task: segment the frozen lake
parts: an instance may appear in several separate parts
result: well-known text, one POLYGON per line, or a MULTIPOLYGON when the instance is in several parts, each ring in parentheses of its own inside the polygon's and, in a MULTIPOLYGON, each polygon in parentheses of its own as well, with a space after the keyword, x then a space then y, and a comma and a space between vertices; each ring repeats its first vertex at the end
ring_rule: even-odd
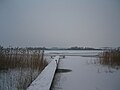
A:
POLYGON ((60 50, 62 51, 45 51, 45 54, 48 55, 56 55, 54 54, 60 55, 58 54, 66 55, 64 59, 61 59, 58 67, 58 71, 55 76, 51 89, 52 90, 120 90, 120 70, 118 69, 114 69, 114 68, 99 64, 99 63, 96 62, 98 61, 97 57, 93 57, 95 54, 95 56, 98 55, 99 52, 102 52, 100 51, 66 51, 60 50))

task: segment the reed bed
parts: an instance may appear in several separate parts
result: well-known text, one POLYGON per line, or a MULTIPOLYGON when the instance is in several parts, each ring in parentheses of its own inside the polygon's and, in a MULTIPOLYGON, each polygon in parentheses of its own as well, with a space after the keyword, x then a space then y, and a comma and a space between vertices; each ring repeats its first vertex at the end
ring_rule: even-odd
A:
POLYGON ((31 83, 40 73, 45 67, 48 63, 47 62, 45 58, 44 60, 44 51, 40 50, 33 50, 35 49, 31 50, 26 48, 6 48, 0 47, 0 90, 26 90, 26 89, 31 83))
POLYGON ((120 49, 110 49, 112 50, 107 50, 101 53, 100 53, 99 57, 100 55, 99 59, 99 63, 103 65, 106 65, 113 68, 118 69, 120 68, 120 49))

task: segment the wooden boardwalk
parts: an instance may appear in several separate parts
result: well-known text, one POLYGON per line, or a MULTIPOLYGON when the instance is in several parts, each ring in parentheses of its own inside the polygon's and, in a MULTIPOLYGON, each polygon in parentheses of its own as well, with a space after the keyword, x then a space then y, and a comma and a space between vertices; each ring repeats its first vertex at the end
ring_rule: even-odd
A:
POLYGON ((55 56, 52 61, 48 64, 49 65, 45 67, 45 68, 40 74, 31 84, 27 89, 28 90, 49 90, 51 86, 55 73, 55 72, 57 68, 58 62, 59 64, 60 56, 55 56))

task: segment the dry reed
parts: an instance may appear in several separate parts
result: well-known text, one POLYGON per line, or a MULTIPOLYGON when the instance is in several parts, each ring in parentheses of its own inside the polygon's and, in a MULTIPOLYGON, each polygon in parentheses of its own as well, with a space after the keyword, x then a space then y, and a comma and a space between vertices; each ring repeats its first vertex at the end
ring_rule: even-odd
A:
POLYGON ((103 65, 107 65, 113 68, 119 69, 120 67, 120 49, 114 49, 110 50, 107 50, 101 53, 100 52, 100 56, 99 59, 100 57, 99 63, 103 65))
POLYGON ((0 76, 1 80, 0 85, 0 90, 25 90, 30 84, 40 73, 45 67, 48 63, 47 62, 44 58, 44 51, 38 50, 31 50, 24 48, 6 48, 0 47, 0 76), (13 73, 14 72, 16 73, 13 73))

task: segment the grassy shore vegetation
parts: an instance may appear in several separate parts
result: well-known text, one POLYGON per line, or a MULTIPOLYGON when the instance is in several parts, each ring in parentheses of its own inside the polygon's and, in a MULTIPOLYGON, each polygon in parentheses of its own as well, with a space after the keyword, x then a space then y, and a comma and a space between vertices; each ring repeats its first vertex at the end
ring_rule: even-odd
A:
POLYGON ((103 65, 107 65, 108 66, 116 69, 120 69, 120 48, 115 49, 107 50, 106 50, 101 53, 100 54, 100 58, 99 63, 103 65))
POLYGON ((40 50, 29 49, 25 48, 4 48, 0 46, 0 90, 26 90, 26 89, 31 83, 45 67, 48 63, 47 62, 45 58, 44 60, 44 51, 40 50))

